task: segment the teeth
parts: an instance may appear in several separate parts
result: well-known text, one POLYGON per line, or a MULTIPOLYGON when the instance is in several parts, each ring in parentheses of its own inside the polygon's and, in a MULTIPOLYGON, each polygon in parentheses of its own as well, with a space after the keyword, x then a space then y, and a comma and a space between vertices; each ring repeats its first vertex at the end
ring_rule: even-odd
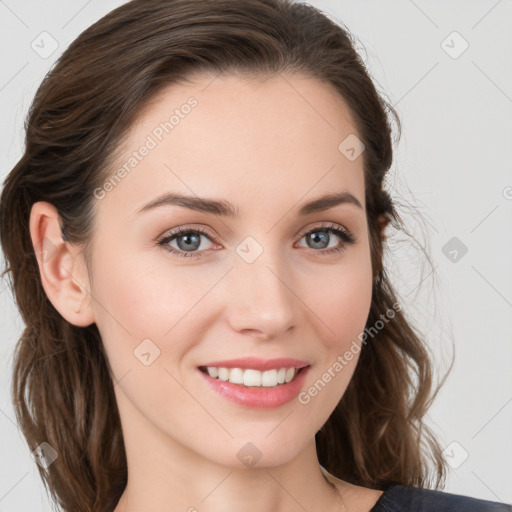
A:
POLYGON ((222 368, 218 368, 218 377, 220 380, 227 381, 229 378, 229 371, 227 368, 221 367, 222 368))
POLYGON ((207 367, 208 374, 212 377, 214 378, 218 377, 218 368, 216 367, 207 367))
POLYGON ((254 369, 228 368, 222 367, 206 367, 207 371, 210 376, 224 381, 228 381, 235 384, 241 384, 248 387, 272 387, 289 382, 293 379, 297 372, 295 368, 284 368, 261 371, 254 369))
MULTIPOLYGON (((262 372, 257 370, 251 369, 247 369, 243 371, 243 382, 244 386, 252 387, 255 386, 262 386, 262 372)), ((230 370, 230 374, 233 372, 230 370)), ((239 369, 234 369, 237 370, 239 369)))
POLYGON ((228 374, 229 379, 225 379, 233 383, 239 384, 243 384, 244 382, 244 372, 239 368, 231 368, 233 369, 229 370, 229 376, 228 374))

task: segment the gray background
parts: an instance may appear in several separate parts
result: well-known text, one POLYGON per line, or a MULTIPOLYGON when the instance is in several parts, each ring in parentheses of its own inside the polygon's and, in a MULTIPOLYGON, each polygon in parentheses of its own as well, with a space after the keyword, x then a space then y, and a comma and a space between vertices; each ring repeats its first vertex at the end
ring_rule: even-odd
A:
MULTIPOLYGON (((511 267, 512 245, 512 64, 511 1, 368 1, 319 0, 311 2, 348 27, 358 39, 359 49, 379 89, 397 109, 403 123, 403 136, 398 145, 388 185, 393 198, 405 206, 400 211, 415 241, 395 232, 391 237, 387 263, 411 319, 424 332, 436 356, 439 374, 445 370, 455 349, 455 366, 428 414, 428 423, 439 436, 452 468, 444 491, 512 503, 512 274, 511 267), (432 254, 433 270, 426 262, 419 247, 423 245, 432 254)), ((0 169, 2 180, 21 155, 24 119, 36 89, 53 62, 81 31, 124 1, 107 0, 70 1, 0 0, 0 169), (51 40, 41 32, 47 31, 59 46, 50 56, 37 54, 32 45, 51 50, 51 40)), ((43 511, 51 509, 30 452, 16 424, 9 393, 13 347, 22 329, 22 323, 6 283, 0 280, 0 511, 43 511)))

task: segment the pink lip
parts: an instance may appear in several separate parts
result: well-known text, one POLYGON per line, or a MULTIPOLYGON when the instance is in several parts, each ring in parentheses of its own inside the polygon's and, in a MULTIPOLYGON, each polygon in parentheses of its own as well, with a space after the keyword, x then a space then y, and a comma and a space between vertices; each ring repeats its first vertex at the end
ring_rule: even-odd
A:
POLYGON ((256 369, 262 371, 273 369, 286 368, 294 367, 298 369, 309 365, 310 364, 306 361, 290 358, 262 359, 254 357, 247 357, 243 358, 210 362, 202 366, 234 368, 251 369, 256 369))
MULTIPOLYGON (((266 387, 260 386, 248 387, 211 377, 206 373, 198 369, 198 372, 205 380, 211 388, 225 398, 234 403, 241 406, 253 408, 269 408, 281 406, 296 398, 302 388, 310 366, 301 369, 289 383, 281 384, 274 387, 266 387)), ((292 360, 288 359, 280 359, 278 364, 282 364, 283 360, 288 362, 280 367, 287 367, 292 360)), ((218 362, 208 365, 217 366, 218 362)), ((222 363, 224 367, 228 361, 222 363)), ((229 367, 241 367, 232 365, 229 367)))

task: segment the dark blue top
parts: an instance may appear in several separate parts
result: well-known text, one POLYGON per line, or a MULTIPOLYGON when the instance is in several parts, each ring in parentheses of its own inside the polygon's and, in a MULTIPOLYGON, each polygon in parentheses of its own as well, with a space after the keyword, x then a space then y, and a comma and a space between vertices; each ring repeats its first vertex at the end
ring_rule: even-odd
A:
POLYGON ((443 491, 428 489, 424 489, 411 486, 394 485, 385 490, 376 503, 369 512, 512 512, 512 505, 490 501, 449 493, 443 491))

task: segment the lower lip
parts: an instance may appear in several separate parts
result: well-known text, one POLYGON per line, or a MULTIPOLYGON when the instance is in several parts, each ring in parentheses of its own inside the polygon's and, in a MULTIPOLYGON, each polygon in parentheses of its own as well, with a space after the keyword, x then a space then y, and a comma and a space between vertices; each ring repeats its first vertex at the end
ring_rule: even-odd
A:
POLYGON ((260 386, 248 387, 211 377, 207 374, 198 369, 200 374, 212 388, 215 391, 230 401, 241 406, 255 408, 273 408, 281 406, 296 398, 302 387, 310 366, 304 368, 288 383, 278 385, 274 387, 268 387, 260 386))

